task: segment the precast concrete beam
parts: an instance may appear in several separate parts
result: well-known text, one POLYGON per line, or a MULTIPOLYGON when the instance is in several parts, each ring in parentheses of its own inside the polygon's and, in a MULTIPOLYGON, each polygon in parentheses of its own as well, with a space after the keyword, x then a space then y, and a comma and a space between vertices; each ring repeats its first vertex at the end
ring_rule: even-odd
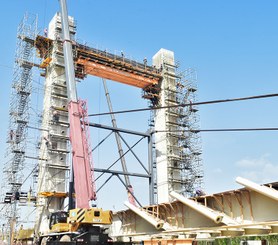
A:
POLYGON ((164 229, 165 230, 171 230, 171 228, 169 224, 160 219, 156 218, 153 217, 141 209, 137 207, 126 201, 125 203, 124 201, 124 205, 130 209, 132 211, 138 215, 146 221, 152 225, 158 230, 164 229))
POLYGON ((241 177, 237 177, 236 180, 236 182, 244 186, 248 189, 250 189, 261 194, 266 196, 277 201, 278 201, 278 191, 269 187, 260 185, 251 181, 241 177))
POLYGON ((198 203, 183 196, 173 191, 169 193, 171 197, 175 198, 184 204, 188 206, 198 212, 217 223, 217 224, 222 222, 223 216, 217 212, 205 206, 198 203))

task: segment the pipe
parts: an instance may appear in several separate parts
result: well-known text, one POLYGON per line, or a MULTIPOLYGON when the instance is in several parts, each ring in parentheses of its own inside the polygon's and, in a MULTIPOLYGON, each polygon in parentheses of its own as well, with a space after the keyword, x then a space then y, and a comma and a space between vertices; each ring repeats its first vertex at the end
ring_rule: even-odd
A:
POLYGON ((216 223, 218 224, 218 223, 222 222, 223 216, 207 207, 185 197, 173 191, 170 194, 171 197, 175 198, 184 204, 195 210, 200 213, 212 220, 216 223))
MULTIPOLYGON (((106 79, 102 79, 106 98, 109 110, 111 114, 110 113, 113 128, 118 128, 115 116, 113 113, 113 109, 112 104, 108 90, 106 79)), ((129 172, 128 171, 126 165, 126 163, 125 158, 123 154, 123 150, 120 138, 118 132, 115 132, 115 136, 119 154, 123 171, 125 173, 129 172)), ((126 187, 131 185, 130 180, 128 175, 124 175, 126 187)))
MULTIPOLYGON (((115 115, 113 113, 113 109, 111 100, 106 81, 106 79, 102 79, 103 83, 104 91, 105 89, 105 94, 109 110, 111 114, 110 113, 113 128, 118 128, 115 115)), ((117 145, 122 167, 124 173, 126 173, 128 172, 126 164, 125 156, 124 155, 122 146, 119 133, 115 131, 115 136, 117 145)), ((134 191, 132 186, 128 175, 124 175, 125 182, 125 186, 129 187, 127 189, 128 198, 129 202, 135 206, 136 206, 136 202, 134 196, 134 191)))
POLYGON ((247 188, 259 193, 275 200, 278 201, 278 191, 269 187, 260 185, 249 180, 245 179, 241 177, 237 177, 236 180, 236 182, 246 187, 247 188))
POLYGON ((158 230, 162 229, 164 225, 164 221, 160 220, 156 220, 156 219, 152 217, 148 214, 137 207, 126 201, 125 203, 124 201, 124 205, 134 212, 135 213, 141 217, 156 228, 158 230))

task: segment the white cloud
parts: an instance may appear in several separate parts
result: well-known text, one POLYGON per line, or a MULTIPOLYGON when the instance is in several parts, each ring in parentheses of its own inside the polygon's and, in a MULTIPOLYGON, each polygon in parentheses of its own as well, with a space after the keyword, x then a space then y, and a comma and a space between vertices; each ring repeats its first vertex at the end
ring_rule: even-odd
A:
POLYGON ((268 160, 269 154, 265 154, 260 157, 261 158, 255 159, 249 158, 247 157, 236 162, 236 164, 238 167, 245 168, 256 168, 261 167, 269 163, 270 163, 269 158, 268 160))
POLYGON ((269 182, 278 181, 277 172, 278 174, 278 165, 277 163, 273 163, 268 159, 269 155, 270 154, 265 154, 260 157, 256 159, 256 158, 250 159, 252 158, 245 158, 240 160, 235 163, 241 170, 239 172, 240 176, 248 179, 255 182, 260 183, 265 183, 269 182))

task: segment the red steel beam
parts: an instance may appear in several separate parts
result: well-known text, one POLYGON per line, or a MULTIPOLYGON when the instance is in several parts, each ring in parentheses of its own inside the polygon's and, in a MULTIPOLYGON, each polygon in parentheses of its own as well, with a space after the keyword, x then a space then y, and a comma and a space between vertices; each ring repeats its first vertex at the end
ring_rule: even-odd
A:
POLYGON ((140 88, 144 88, 150 85, 153 85, 158 84, 159 78, 155 77, 154 78, 150 78, 146 77, 122 70, 107 66, 94 62, 79 58, 76 63, 80 65, 84 66, 84 72, 87 74, 92 75, 110 80, 116 81, 121 83, 133 86, 140 88))

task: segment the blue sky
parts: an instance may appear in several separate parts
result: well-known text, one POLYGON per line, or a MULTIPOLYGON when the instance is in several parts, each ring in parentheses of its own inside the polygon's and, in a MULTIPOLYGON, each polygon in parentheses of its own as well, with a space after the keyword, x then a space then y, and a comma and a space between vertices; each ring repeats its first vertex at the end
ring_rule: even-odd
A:
MULTIPOLYGON (((111 52, 123 50, 127 55, 141 61, 146 57, 150 61, 153 55, 162 47, 174 51, 176 60, 180 62, 180 70, 193 66, 198 72, 199 101, 248 96, 278 92, 278 28, 277 1, 238 0, 230 1, 217 0, 205 1, 178 0, 174 1, 158 0, 147 1, 109 0, 96 1, 90 0, 68 0, 68 12, 77 20, 77 38, 100 48, 106 48, 111 52)), ((241 187, 235 183, 235 177, 240 176, 248 178, 259 183, 277 181, 278 165, 277 137, 278 132, 225 132, 221 133, 202 133, 203 160, 205 175, 205 188, 208 193, 217 192, 241 187)), ((8 111, 10 87, 15 50, 17 26, 26 11, 39 14, 39 27, 42 31, 52 17, 59 9, 58 1, 40 0, 31 0, 19 1, 11 0, 3 2, 0 11, 1 30, 0 51, 1 56, 0 67, 2 86, 0 91, 1 113, 3 119, 0 122, 0 154, 4 155, 6 133, 8 124, 8 111)), ((261 100, 200 106, 201 129, 217 128, 232 128, 275 127, 278 121, 277 108, 278 97, 261 100)), ((148 104, 140 98, 141 91, 118 84, 109 82, 112 102, 115 110, 144 107, 148 104)), ((100 79, 89 77, 78 86, 79 97, 89 99, 89 113, 107 111, 100 79)), ((118 116, 118 126, 143 131, 147 129, 148 112, 139 114, 118 116)), ((96 166, 100 166, 106 150, 101 150, 94 157, 96 166)), ((92 133, 94 145, 104 135, 98 131, 92 133)), ((109 124, 109 118, 94 118, 94 121, 109 124)))

